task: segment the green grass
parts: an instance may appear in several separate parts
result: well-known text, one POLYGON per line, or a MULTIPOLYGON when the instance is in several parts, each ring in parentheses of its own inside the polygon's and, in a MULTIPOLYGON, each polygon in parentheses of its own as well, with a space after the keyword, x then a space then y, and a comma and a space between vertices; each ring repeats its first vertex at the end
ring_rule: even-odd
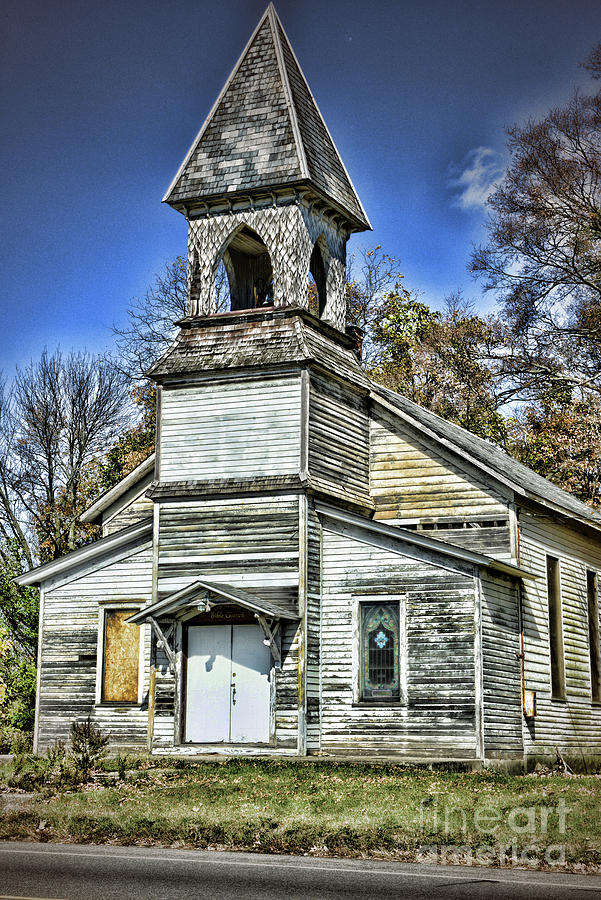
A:
POLYGON ((229 759, 215 762, 152 761, 152 767, 131 770, 125 782, 103 781, 98 785, 33 800, 31 811, 0 815, 0 839, 23 838, 229 848, 273 852, 349 855, 378 855, 407 859, 418 858, 423 845, 460 845, 476 855, 484 845, 493 847, 492 855, 481 860, 497 864, 501 848, 530 848, 530 856, 544 866, 545 849, 554 844, 564 847, 565 868, 601 868, 601 777, 559 777, 510 776, 493 773, 453 773, 381 765, 229 759), (561 800, 568 809, 565 833, 561 832, 556 810, 561 800), (494 833, 481 830, 496 823, 494 833), (549 811, 545 830, 544 807, 549 811), (532 822, 534 831, 522 830, 532 822), (525 814, 511 812, 525 807, 525 814))

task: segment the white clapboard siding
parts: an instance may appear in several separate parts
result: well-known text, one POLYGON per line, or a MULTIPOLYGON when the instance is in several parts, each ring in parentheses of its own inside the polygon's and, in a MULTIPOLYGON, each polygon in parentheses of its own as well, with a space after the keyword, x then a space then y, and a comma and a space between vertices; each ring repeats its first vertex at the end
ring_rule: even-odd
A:
POLYGON ((233 381, 163 389, 161 404, 160 434, 160 478, 161 482, 298 474, 300 465, 301 389, 300 375, 282 378, 233 381))
POLYGON ((369 497, 369 423, 366 398, 330 380, 312 373, 310 387, 309 418, 309 473, 312 481, 317 487, 347 498, 364 500, 369 497))
POLYGON ((187 585, 195 578, 204 577, 238 586, 266 597, 290 600, 296 606, 299 575, 298 496, 284 495, 279 497, 260 497, 216 500, 192 503, 161 503, 159 515, 159 593, 163 594, 187 585))
POLYGON ((522 723, 521 645, 518 590, 514 581, 483 571, 481 580, 482 588, 481 624, 482 630, 483 708, 484 742, 485 753, 488 758, 521 757, 523 753, 522 723))
POLYGON ((499 557, 508 556, 510 551, 508 499, 503 497, 497 489, 487 482, 484 475, 477 476, 469 465, 415 431, 408 425, 384 413, 377 412, 372 415, 371 424, 370 480, 372 497, 376 507, 375 518, 395 524, 405 521, 444 522, 454 519, 470 522, 491 522, 490 527, 469 528, 461 532, 441 528, 432 533, 433 537, 499 557))
POLYGON ((448 571, 427 562, 408 558, 324 529, 322 540, 321 646, 321 689, 320 704, 322 753, 385 755, 434 758, 475 758, 477 751, 477 735, 475 697, 475 584, 472 573, 448 571), (358 654, 353 624, 353 605, 357 597, 388 595, 406 597, 406 626, 407 704, 376 708, 353 703, 353 654, 358 654))
MULTIPOLYGON (((139 601, 140 606, 151 599, 152 583, 151 575, 152 563, 151 547, 148 542, 139 550, 59 587, 44 592, 44 618, 42 627, 40 692, 38 700, 39 706, 38 747, 42 749, 57 740, 68 740, 71 722, 90 716, 110 737, 111 745, 144 748, 146 744, 148 717, 147 709, 136 706, 96 705, 97 661, 99 602, 139 601)), ((144 656, 140 663, 143 697, 147 696, 150 653, 150 628, 142 625, 144 632, 144 656)))
POLYGON ((298 681, 299 651, 299 629, 296 623, 282 622, 281 652, 282 656, 282 668, 276 671, 276 691, 275 714, 276 746, 282 748, 296 748, 298 741, 298 708, 299 702, 298 681))
POLYGON ((591 754, 601 754, 601 706, 592 703, 591 696, 586 569, 601 572, 601 549, 599 542, 573 528, 561 524, 542 511, 533 507, 519 510, 521 565, 539 576, 538 580, 525 583, 523 591, 523 615, 526 688, 537 692, 537 714, 535 719, 527 722, 524 733, 526 751, 532 755, 554 753, 556 747, 578 760, 591 754), (546 554, 559 559, 566 685, 566 701, 551 699, 548 601, 546 579, 546 554))
MULTIPOLYGON (((202 578, 240 588, 263 599, 282 603, 295 615, 298 610, 299 562, 299 500, 297 495, 286 494, 276 497, 223 498, 218 500, 161 503, 159 513, 159 547, 158 588, 160 597, 188 585, 196 579, 202 578)), ((282 622, 281 642, 282 666, 276 673, 276 699, 275 716, 276 746, 284 748, 296 747, 298 738, 298 626, 296 622, 282 622)), ((173 739, 173 695, 170 710, 166 692, 160 713, 155 720, 154 744, 167 747, 173 739)))

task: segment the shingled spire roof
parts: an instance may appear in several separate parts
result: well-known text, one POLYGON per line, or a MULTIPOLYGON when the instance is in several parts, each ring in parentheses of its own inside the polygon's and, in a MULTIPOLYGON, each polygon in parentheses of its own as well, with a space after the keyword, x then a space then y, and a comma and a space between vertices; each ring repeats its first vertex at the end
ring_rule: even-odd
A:
POLYGON ((253 34, 163 200, 182 211, 193 202, 264 189, 275 189, 282 186, 308 184, 346 213, 355 231, 370 228, 369 222, 319 110, 273 6, 270 4, 253 34))

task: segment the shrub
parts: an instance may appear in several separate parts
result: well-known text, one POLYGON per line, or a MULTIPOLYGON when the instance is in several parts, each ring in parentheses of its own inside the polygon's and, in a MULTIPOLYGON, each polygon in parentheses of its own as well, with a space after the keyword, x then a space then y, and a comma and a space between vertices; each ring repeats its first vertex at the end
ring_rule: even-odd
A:
POLYGON ((94 724, 89 717, 83 722, 73 722, 71 726, 71 752, 76 773, 82 782, 87 781, 92 770, 106 754, 106 749, 108 742, 108 737, 103 734, 99 727, 94 724))

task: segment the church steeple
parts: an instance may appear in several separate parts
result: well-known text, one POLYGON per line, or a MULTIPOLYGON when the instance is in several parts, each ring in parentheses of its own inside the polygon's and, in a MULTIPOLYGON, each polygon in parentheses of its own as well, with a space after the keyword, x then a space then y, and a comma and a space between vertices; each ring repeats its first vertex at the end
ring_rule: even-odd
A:
POLYGON ((167 192, 164 201, 187 216, 190 223, 189 256, 190 315, 209 314, 215 311, 215 274, 221 261, 225 264, 229 282, 232 309, 251 308, 258 305, 293 305, 308 308, 307 279, 311 271, 318 299, 314 312, 342 331, 344 327, 344 270, 347 238, 351 232, 369 229, 370 225, 272 4, 265 12, 167 192))

